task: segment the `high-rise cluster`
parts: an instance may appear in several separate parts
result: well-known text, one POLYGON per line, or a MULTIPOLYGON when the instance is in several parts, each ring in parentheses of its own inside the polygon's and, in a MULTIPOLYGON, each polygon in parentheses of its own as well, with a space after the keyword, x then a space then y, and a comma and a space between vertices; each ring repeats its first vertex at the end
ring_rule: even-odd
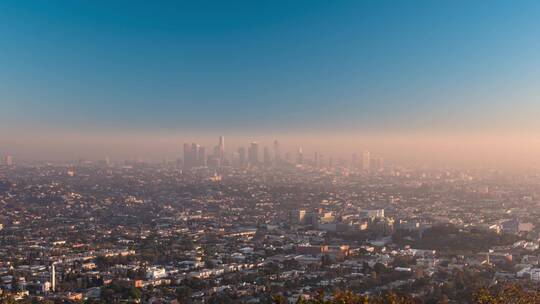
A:
POLYGON ((9 167, 14 165, 13 157, 11 155, 7 155, 5 156, 4 157, 4 162, 3 160, 4 165, 9 167))
MULTIPOLYGON (((366 173, 381 172, 384 167, 383 159, 379 157, 372 157, 369 151, 363 151, 358 158, 357 153, 353 153, 350 161, 342 158, 335 159, 331 157, 327 157, 316 151, 312 159, 306 158, 302 147, 298 147, 294 154, 286 153, 283 159, 279 140, 274 140, 272 146, 260 146, 259 142, 255 141, 246 146, 239 146, 236 151, 231 152, 227 155, 225 148, 225 138, 220 136, 217 144, 210 155, 207 155, 207 151, 205 147, 195 143, 184 143, 183 150, 183 164, 182 168, 187 170, 200 167, 217 168, 221 168, 225 166, 232 166, 238 168, 247 168, 262 167, 267 168, 285 166, 294 166, 318 168, 322 169, 338 167, 361 171, 366 173)), ((182 160, 177 163, 181 166, 182 160)))

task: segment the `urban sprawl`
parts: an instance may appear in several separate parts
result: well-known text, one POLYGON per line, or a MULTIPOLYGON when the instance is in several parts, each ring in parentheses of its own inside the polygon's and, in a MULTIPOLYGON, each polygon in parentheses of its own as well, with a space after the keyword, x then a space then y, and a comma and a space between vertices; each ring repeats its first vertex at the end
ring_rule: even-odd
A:
POLYGON ((510 282, 532 289, 540 283, 539 247, 540 217, 540 175, 533 172, 509 173, 493 170, 424 169, 385 164, 382 158, 362 152, 345 161, 316 154, 306 158, 301 149, 282 155, 278 141, 260 150, 258 142, 232 152, 225 149, 225 142, 222 136, 211 152, 196 144, 184 144, 182 157, 172 162, 114 161, 81 161, 74 164, 19 163, 16 157, 5 156, 0 170, 0 301, 30 303, 270 303, 277 295, 291 303, 323 294, 330 296, 339 289, 365 295, 377 295, 389 291, 404 292, 426 303, 468 303, 477 288, 510 282))

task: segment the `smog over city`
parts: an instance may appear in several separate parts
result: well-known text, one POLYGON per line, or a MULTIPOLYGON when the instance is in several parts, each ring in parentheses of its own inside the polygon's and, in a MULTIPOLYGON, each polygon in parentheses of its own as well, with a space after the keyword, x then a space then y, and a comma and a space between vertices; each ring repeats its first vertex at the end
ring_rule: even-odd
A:
POLYGON ((540 34, 540 1, 348 1, 33 1, 0 1, 0 293, 0 303, 276 303, 376 303, 401 304, 420 303, 540 303, 540 34))

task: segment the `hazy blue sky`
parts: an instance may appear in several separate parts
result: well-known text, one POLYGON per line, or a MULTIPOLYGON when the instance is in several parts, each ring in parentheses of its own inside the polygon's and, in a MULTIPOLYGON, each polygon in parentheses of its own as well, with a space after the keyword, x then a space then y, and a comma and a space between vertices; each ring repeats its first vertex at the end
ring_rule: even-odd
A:
POLYGON ((177 157, 184 141, 197 141, 212 148, 219 135, 226 135, 229 154, 237 147, 255 139, 266 145, 276 138, 293 151, 301 144, 309 157, 313 151, 346 155, 366 149, 392 160, 456 162, 526 165, 540 161, 540 1, 430 1, 339 1, 80 1, 5 1, 0 2, 0 154, 13 154, 18 159, 76 159, 80 157, 177 157))
POLYGON ((439 130, 465 130, 539 128, 540 93, 540 1, 316 1, 0 1, 0 128, 13 130, 50 128, 76 130, 178 130, 219 132, 223 130, 306 131, 372 130, 376 131, 439 130))

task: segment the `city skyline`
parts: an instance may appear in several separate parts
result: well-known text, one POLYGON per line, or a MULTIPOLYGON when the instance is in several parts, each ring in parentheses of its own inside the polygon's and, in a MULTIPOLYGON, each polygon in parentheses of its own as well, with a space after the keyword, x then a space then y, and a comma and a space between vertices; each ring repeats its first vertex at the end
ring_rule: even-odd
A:
MULTIPOLYGON (((223 151, 228 158, 241 147, 248 148, 251 142, 259 142, 259 158, 263 160, 265 147, 273 149, 274 141, 279 140, 282 157, 286 153, 293 155, 302 147, 306 159, 313 159, 315 153, 339 159, 350 159, 352 154, 356 154, 358 163, 362 163, 362 151, 368 151, 394 165, 417 166, 424 166, 436 168, 450 167, 463 168, 485 168, 519 170, 539 167, 540 142, 534 138, 527 136, 509 138, 471 134, 460 136, 442 135, 434 136, 419 135, 413 136, 408 135, 396 136, 351 135, 343 134, 334 136, 318 134, 292 136, 267 136, 263 135, 241 136, 227 135, 227 147, 223 151)), ((80 136, 75 132, 71 138, 65 136, 60 139, 43 136, 20 137, 11 141, 4 138, 3 143, 0 147, 0 155, 13 157, 19 162, 49 161, 66 163, 75 162, 80 159, 101 160, 108 158, 113 161, 136 160, 159 162, 166 160, 173 161, 183 156, 183 143, 196 143, 206 148, 206 155, 214 155, 220 139, 224 135, 186 136, 172 136, 149 133, 142 133, 135 136, 117 134, 107 137, 100 134, 96 136, 80 136)))
POLYGON ((0 304, 106 304, 382 304, 465 304, 540 303, 540 59, 540 1, 471 0, 318 0, 94 1, 0 0, 0 239, 0 304))
POLYGON ((536 139, 540 131, 537 81, 540 61, 540 39, 536 36, 538 3, 530 0, 511 4, 505 1, 478 2, 458 1, 443 3, 368 2, 348 1, 329 3, 324 1, 255 3, 246 1, 227 2, 150 4, 145 2, 116 3, 90 2, 22 3, 15 0, 0 3, 0 16, 6 25, 0 29, 0 37, 6 42, 0 53, 0 102, 0 153, 35 159, 94 157, 110 154, 125 158, 143 156, 162 158, 174 153, 150 152, 139 146, 150 146, 169 151, 175 150, 178 141, 207 141, 220 134, 243 141, 282 139, 284 143, 297 142, 307 150, 318 150, 309 138, 318 137, 320 142, 331 142, 345 150, 375 150, 397 160, 423 159, 440 164, 485 162, 508 165, 517 159, 522 165, 539 163, 540 145, 536 139), (400 150, 404 155, 392 155, 400 150))

